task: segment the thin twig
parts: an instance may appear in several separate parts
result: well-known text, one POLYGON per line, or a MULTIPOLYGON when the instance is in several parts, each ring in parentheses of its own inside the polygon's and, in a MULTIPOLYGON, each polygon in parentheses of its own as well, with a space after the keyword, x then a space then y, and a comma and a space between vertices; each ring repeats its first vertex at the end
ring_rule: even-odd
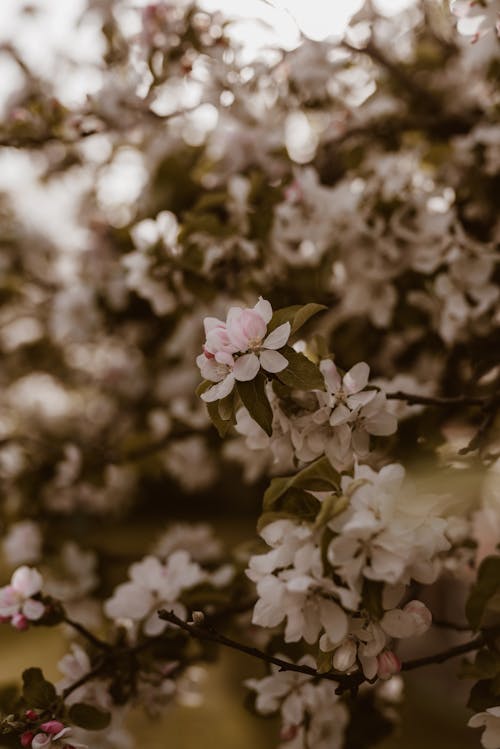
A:
POLYGON ((63 621, 66 624, 71 627, 76 631, 89 642, 99 649, 108 651, 112 649, 112 646, 108 643, 102 640, 96 636, 80 623, 73 620, 66 616, 64 616, 63 621))
POLYGON ((459 406, 474 405, 483 407, 492 399, 488 397, 459 396, 451 397, 425 396, 416 394, 412 394, 400 391, 386 393, 387 399, 394 400, 404 400, 410 405, 424 405, 444 407, 453 406, 459 406))
POLYGON ((359 684, 365 680, 363 676, 353 675, 337 672, 320 673, 310 666, 293 663, 271 655, 255 647, 246 645, 225 636, 208 626, 201 626, 186 622, 178 617, 171 611, 161 610, 157 613, 161 619, 177 626, 185 631, 194 638, 205 641, 214 642, 234 650, 241 652, 268 663, 278 666, 280 671, 294 671, 318 679, 324 679, 336 682, 349 688, 359 684))
POLYGON ((487 642, 482 634, 473 640, 451 648, 445 651, 431 655, 407 661, 402 663, 402 670, 406 671, 430 665, 442 663, 450 659, 479 649, 487 642))

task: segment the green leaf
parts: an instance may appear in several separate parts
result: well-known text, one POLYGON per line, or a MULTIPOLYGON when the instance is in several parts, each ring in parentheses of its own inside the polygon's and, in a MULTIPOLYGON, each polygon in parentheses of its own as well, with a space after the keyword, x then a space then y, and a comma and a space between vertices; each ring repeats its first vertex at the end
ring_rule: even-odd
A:
POLYGON ((324 380, 322 375, 316 364, 315 364, 306 357, 289 346, 286 346, 279 351, 285 356, 289 363, 287 367, 276 375, 280 381, 292 389, 307 390, 315 389, 320 390, 325 390, 324 380))
POLYGON ((23 688, 22 692, 24 700, 29 707, 48 709, 54 702, 57 698, 56 690, 53 684, 45 679, 41 669, 33 667, 26 670, 22 673, 23 683, 23 688))
POLYGON ((492 679, 500 674, 500 655, 487 648, 482 648, 476 655, 474 662, 464 661, 460 670, 460 678, 488 679, 492 679))
POLYGON ((317 667, 318 673, 327 673, 333 670, 332 661, 333 651, 324 652, 319 649, 316 657, 317 667))
POLYGON ((467 707, 476 712, 481 712, 487 709, 498 705, 498 696, 493 688, 493 680, 480 680, 472 687, 467 705, 467 707))
POLYGON ((203 380, 197 387, 195 391, 196 395, 199 396, 211 387, 214 383, 208 380, 203 380))
POLYGON ((83 703, 75 703, 69 708, 68 715, 71 722, 77 726, 89 730, 103 730, 109 725, 111 717, 109 712, 103 711, 93 706, 83 703))
POLYGON ((221 438, 225 437, 231 426, 231 422, 222 419, 220 415, 217 401, 209 403, 206 403, 207 410, 210 418, 218 433, 221 438))
POLYGON ((476 582, 472 588, 466 603, 466 613, 468 621, 474 629, 478 629, 480 626, 490 601, 500 589, 500 556, 489 556, 484 559, 479 568, 476 582))
POLYGON ((271 483, 264 495, 263 506, 263 510, 270 510, 275 509, 275 505, 278 499, 288 490, 293 487, 313 491, 331 491, 332 487, 336 488, 340 480, 340 476, 333 468, 326 457, 322 457, 312 463, 301 471, 289 477, 278 478, 272 479, 271 483))
POLYGON ((242 382, 238 381, 236 385, 238 393, 244 406, 246 407, 250 415, 270 437, 272 433, 272 429, 273 413, 268 399, 265 390, 266 379, 262 372, 259 372, 254 380, 247 382, 242 382))
POLYGON ((295 305, 279 309, 275 311, 272 318, 267 327, 267 331, 270 332, 288 321, 291 326, 291 335, 295 334, 311 317, 328 308, 324 305, 314 303, 310 303, 305 305, 295 305))

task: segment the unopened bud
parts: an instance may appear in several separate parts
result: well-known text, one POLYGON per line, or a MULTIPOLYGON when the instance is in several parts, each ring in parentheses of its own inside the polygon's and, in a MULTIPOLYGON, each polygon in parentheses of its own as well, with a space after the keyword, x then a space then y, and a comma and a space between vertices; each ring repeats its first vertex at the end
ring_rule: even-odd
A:
POLYGON ((352 639, 348 639, 337 648, 333 654, 332 661, 333 668, 338 671, 344 672, 349 670, 355 664, 357 652, 357 647, 355 643, 352 639))
POLYGON ((295 738, 298 732, 298 725, 290 725, 288 726, 283 726, 280 732, 280 740, 285 742, 290 741, 295 738))
POLYGON ((192 614, 192 620, 195 625, 200 625, 204 624, 205 620, 205 614, 201 611, 194 611, 192 614))
POLYGON ((377 675, 379 678, 385 680, 390 678, 395 674, 400 672, 401 668, 401 662, 394 652, 387 650, 378 655, 377 660, 378 664, 377 675))
POLYGON ((415 625, 415 630, 414 634, 417 636, 424 634, 428 630, 432 623, 432 614, 425 604, 418 600, 412 600, 404 606, 403 611, 411 615, 415 625))
POLYGON ((20 613, 17 613, 12 616, 11 623, 13 627, 20 631, 26 630, 28 628, 29 624, 27 617, 20 613))

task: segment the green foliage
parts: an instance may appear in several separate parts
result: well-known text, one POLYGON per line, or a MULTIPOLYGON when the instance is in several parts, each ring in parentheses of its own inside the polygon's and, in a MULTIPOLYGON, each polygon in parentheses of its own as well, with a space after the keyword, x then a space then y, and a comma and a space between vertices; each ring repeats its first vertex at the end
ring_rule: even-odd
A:
POLYGON ((314 491, 332 491, 333 488, 337 488, 340 477, 338 473, 331 465, 326 457, 322 457, 312 463, 297 473, 292 476, 272 479, 271 484, 264 494, 263 507, 265 511, 275 509, 277 501, 285 492, 292 488, 303 489, 314 491))
POLYGON ((23 688, 22 692, 24 700, 28 706, 33 708, 50 709, 58 698, 54 685, 45 679, 40 668, 33 667, 26 670, 22 673, 23 683, 23 688))
POLYGON ((284 323, 289 322, 291 326, 291 335, 295 334, 311 317, 328 308, 323 304, 310 303, 305 305, 295 305, 279 309, 275 311, 271 320, 268 325, 269 332, 275 329, 284 323))
POLYGON ((468 621, 474 629, 479 629, 489 608, 489 605, 500 590, 500 556, 489 556, 483 560, 479 568, 477 579, 471 590, 466 605, 466 613, 468 621))
POLYGON ((269 436, 272 434, 272 429, 273 413, 265 391, 266 377, 261 371, 253 380, 248 382, 237 382, 237 391, 243 404, 247 409, 250 415, 269 436))
POLYGON ((276 375, 279 380, 290 388, 300 390, 325 390, 323 377, 317 365, 306 357, 289 346, 285 346, 281 351, 289 363, 287 367, 276 375))
POLYGON ((83 703, 75 703, 69 708, 68 717, 73 724, 86 730, 103 730, 109 725, 111 717, 109 712, 103 711, 93 706, 83 703))

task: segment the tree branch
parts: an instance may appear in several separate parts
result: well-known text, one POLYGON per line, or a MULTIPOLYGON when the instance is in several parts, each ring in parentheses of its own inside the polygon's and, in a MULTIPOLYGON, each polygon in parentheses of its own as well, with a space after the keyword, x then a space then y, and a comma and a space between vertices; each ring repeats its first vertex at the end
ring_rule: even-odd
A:
POLYGON ((96 636, 80 623, 71 619, 65 615, 61 621, 71 627, 81 635, 85 639, 99 649, 108 651, 112 649, 112 646, 108 643, 102 640, 96 636))
POLYGON ((407 661, 402 663, 402 671, 413 670, 417 668, 424 667, 428 665, 439 664, 458 656, 464 654, 480 649, 484 645, 486 641, 482 634, 473 640, 451 648, 445 651, 431 655, 407 661))
POLYGON ((198 625, 186 622, 178 617, 171 611, 161 610, 157 613, 161 619, 177 626, 185 631, 191 636, 199 640, 213 642, 234 650, 241 652, 268 663, 278 666, 280 671, 291 671, 304 674, 316 679, 324 679, 337 682, 342 691, 355 688, 366 679, 363 674, 348 675, 340 672, 332 672, 322 673, 309 666, 293 663, 271 655, 255 647, 246 645, 223 635, 211 627, 198 625))
POLYGON ((424 396, 416 394, 412 394, 401 391, 391 392, 387 392, 386 397, 390 400, 404 400, 410 405, 424 405, 444 407, 451 406, 461 406, 472 405, 484 407, 487 403, 491 401, 491 397, 478 397, 467 396, 445 397, 424 396))

